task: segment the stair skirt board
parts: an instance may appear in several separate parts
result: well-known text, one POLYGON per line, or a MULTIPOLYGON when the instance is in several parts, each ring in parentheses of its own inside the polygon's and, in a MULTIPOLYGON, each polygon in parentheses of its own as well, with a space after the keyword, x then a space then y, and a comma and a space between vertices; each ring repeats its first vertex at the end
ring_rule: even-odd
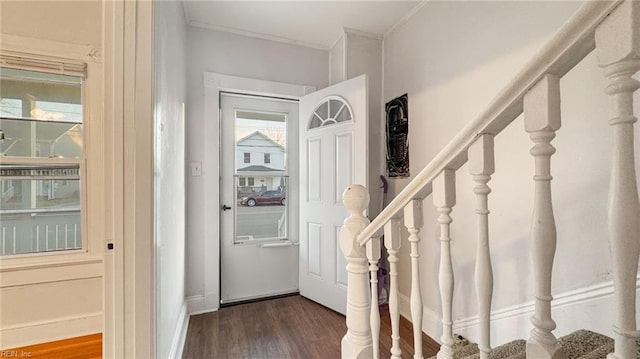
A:
MULTIPOLYGON (((612 326, 612 318, 614 317, 613 282, 607 281, 590 286, 554 295, 552 314, 558 328, 554 332, 558 337, 571 333, 579 329, 586 329, 595 331, 609 337, 613 337, 612 326)), ((534 312, 534 301, 492 311, 491 322, 491 343, 492 347, 523 338, 528 338, 532 326, 530 319, 534 312)), ((479 320, 477 316, 454 320, 453 331, 465 337, 471 342, 477 342, 479 338, 479 320)), ((423 331, 429 336, 439 343, 442 333, 441 315, 424 306, 423 311, 423 331)), ((399 304, 400 314, 411 321, 409 297, 399 292, 399 304)), ((636 293, 640 288, 640 275, 638 275, 636 285, 636 293)), ((640 307, 640 292, 636 299, 636 305, 640 307)), ((454 309, 456 298, 465 297, 458 293, 454 298, 454 309)), ((475 294, 471 293, 468 297, 475 301, 475 294)), ((495 292, 494 298, 501 293, 495 292)))

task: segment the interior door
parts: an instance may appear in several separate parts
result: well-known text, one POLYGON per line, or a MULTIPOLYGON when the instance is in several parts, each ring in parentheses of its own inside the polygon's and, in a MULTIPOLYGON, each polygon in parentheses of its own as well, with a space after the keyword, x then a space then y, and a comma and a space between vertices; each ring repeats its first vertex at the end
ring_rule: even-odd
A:
POLYGON ((298 107, 297 101, 222 93, 221 98, 221 202, 220 206, 221 226, 221 303, 224 304, 298 291, 298 183, 297 179, 298 167, 298 107))
POLYGON ((300 246, 299 285, 301 295, 344 314, 346 310, 347 282, 346 261, 339 248, 338 233, 347 214, 342 202, 342 193, 347 186, 353 184, 361 184, 368 187, 368 121, 367 76, 363 75, 329 87, 300 98, 300 246))

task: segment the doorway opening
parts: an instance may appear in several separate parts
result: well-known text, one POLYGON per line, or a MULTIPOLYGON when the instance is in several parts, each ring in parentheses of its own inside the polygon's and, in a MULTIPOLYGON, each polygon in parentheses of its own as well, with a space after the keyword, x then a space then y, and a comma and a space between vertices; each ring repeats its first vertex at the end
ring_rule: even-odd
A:
POLYGON ((221 262, 221 305, 298 292, 298 246, 297 229, 298 195, 297 164, 298 104, 297 100, 224 92, 220 92, 221 128, 220 184, 221 262))

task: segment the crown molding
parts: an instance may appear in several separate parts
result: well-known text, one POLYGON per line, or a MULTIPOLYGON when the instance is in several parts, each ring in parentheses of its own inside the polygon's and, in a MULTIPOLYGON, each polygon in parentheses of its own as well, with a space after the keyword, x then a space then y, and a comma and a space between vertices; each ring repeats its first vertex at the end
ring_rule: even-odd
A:
POLYGON ((306 47, 326 51, 330 51, 329 47, 324 45, 287 38, 278 36, 243 30, 225 26, 208 24, 196 21, 189 21, 188 25, 195 27, 211 30, 225 32, 265 40, 278 42, 298 46, 306 47))
POLYGON ((386 31, 384 33, 382 36, 383 40, 393 32, 399 27, 409 20, 423 7, 431 0, 422 0, 412 9, 399 20, 395 23, 386 31))

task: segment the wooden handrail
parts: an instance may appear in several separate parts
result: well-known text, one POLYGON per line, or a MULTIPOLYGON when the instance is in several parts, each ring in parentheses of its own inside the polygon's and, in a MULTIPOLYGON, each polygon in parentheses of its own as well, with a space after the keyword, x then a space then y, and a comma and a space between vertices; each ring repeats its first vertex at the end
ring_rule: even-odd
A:
POLYGON ((481 134, 498 134, 523 112, 523 98, 526 92, 547 73, 551 73, 559 77, 563 76, 595 49, 595 29, 623 0, 602 1, 594 0, 586 3, 577 11, 552 39, 497 96, 480 115, 461 130, 433 159, 389 204, 373 221, 358 234, 357 239, 358 243, 363 246, 391 219, 399 216, 400 211, 413 199, 424 198, 431 193, 431 183, 437 175, 445 169, 458 170, 467 160, 467 149, 481 134))

